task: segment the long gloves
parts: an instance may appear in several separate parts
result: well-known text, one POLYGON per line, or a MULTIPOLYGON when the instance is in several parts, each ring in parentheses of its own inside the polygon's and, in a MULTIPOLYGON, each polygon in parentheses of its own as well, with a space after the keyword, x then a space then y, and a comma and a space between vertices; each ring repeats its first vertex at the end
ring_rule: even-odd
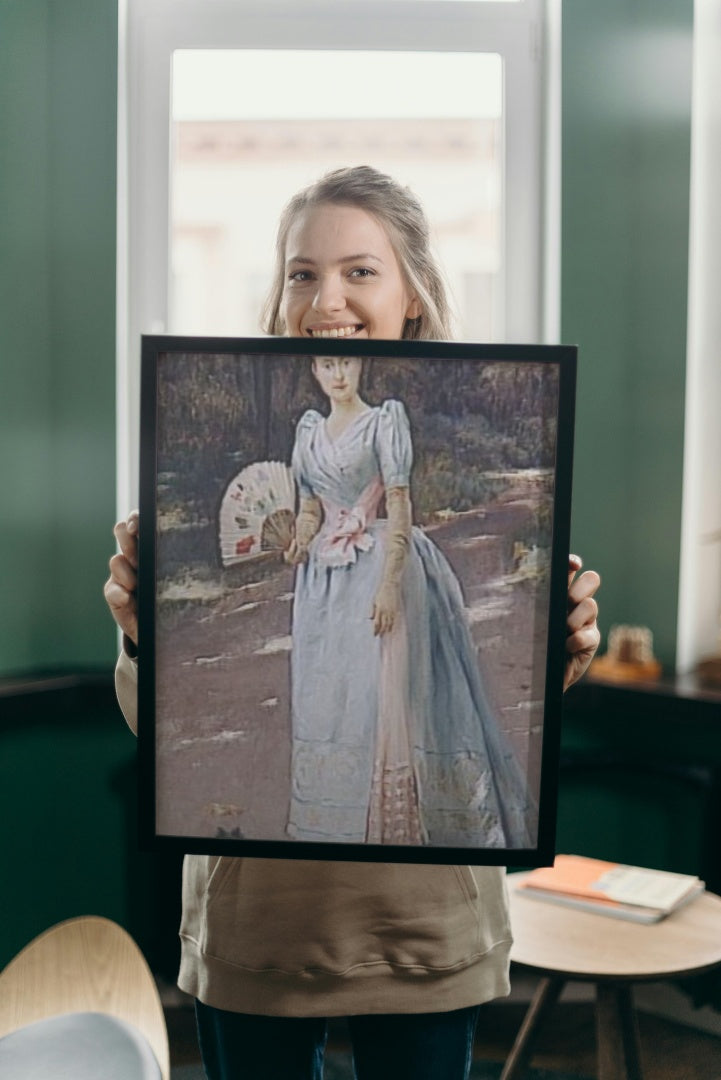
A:
POLYGON ((301 498, 298 513, 295 520, 295 534, 284 554, 285 561, 293 565, 305 562, 308 556, 308 548, 315 535, 319 531, 322 521, 322 510, 320 501, 315 497, 301 498))
POLYGON ((412 522, 412 511, 408 486, 388 488, 385 495, 388 525, 386 531, 385 541, 386 545, 383 573, 375 598, 371 616, 375 635, 382 635, 392 630, 399 609, 402 577, 409 548, 412 522))

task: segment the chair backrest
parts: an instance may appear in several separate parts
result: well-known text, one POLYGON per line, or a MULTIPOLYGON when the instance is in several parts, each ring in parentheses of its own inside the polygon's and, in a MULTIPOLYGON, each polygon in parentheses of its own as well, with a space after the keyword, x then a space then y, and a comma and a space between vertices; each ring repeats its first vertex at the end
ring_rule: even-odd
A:
POLYGON ((127 932, 111 920, 95 916, 84 916, 60 923, 50 928, 27 945, 0 974, 0 1037, 35 1021, 71 1013, 94 1012, 113 1016, 135 1027, 145 1036, 157 1059, 164 1080, 169 1080, 169 1053, 166 1023, 156 984, 141 951, 127 932))

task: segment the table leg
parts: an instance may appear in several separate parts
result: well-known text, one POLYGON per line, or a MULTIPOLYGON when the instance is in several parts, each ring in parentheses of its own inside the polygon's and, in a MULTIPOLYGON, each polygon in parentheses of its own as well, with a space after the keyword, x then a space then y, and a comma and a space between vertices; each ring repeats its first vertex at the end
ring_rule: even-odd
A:
POLYGON ((557 1001, 566 979, 555 977, 546 977, 540 981, 501 1074, 500 1080, 520 1080, 529 1064, 538 1030, 543 1019, 557 1001))
POLYGON ((637 1022, 633 1006, 631 985, 627 983, 598 983, 596 988, 597 998, 596 1020, 599 1080, 643 1080, 640 1062, 637 1022))

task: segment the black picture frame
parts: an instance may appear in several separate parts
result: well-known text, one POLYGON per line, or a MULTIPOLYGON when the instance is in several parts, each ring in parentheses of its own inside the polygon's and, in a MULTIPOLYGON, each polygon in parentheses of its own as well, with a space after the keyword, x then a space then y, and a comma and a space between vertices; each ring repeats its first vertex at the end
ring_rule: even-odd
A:
MULTIPOLYGON (((330 339, 144 336, 142 340, 139 568, 139 701, 140 843, 145 850, 282 858, 525 866, 549 865, 554 858, 566 614, 577 349, 567 346, 330 339), (291 633, 290 619, 307 610, 314 582, 359 581, 370 556, 342 541, 356 563, 320 567, 320 535, 313 564, 289 565, 278 550, 257 550, 272 515, 287 530, 288 479, 294 443, 308 415, 323 426, 323 404, 312 364, 334 357, 363 364, 361 395, 371 408, 359 421, 371 434, 352 433, 350 443, 383 445, 398 413, 406 417, 413 454, 409 486, 415 529, 410 543, 443 567, 431 599, 424 561, 407 619, 408 656, 390 667, 390 685, 412 699, 422 670, 424 691, 400 728, 408 743, 412 790, 403 818, 415 817, 407 840, 369 823, 379 815, 361 802, 381 798, 378 775, 369 790, 368 769, 389 765, 382 715, 369 738, 365 705, 336 711, 322 703, 354 698, 316 658, 357 639, 364 643, 336 668, 351 682, 376 667, 377 649, 388 649, 391 636, 346 637, 356 593, 341 591, 335 607, 311 608, 310 631, 291 633), (449 671, 468 670, 469 687, 477 686, 465 646, 450 644, 470 640, 487 711, 463 722, 431 715, 444 702, 478 698, 449 671), (508 810, 518 788, 506 776, 509 747, 528 798, 508 810), (460 586, 464 612, 447 608, 446 591, 454 592, 446 567, 460 586), (433 628, 418 646, 414 636, 429 610, 433 628), (329 732, 315 740, 314 719, 333 716, 329 732), (337 756, 357 737, 351 758, 337 756), (267 480, 268 462, 284 466, 267 480), (478 729, 488 741, 475 748, 478 729)), ((356 534, 385 543, 381 499, 379 518, 356 534)), ((325 530, 323 559, 338 539, 325 530)), ((369 681, 366 697, 374 702, 382 692, 369 681)), ((311 455, 309 469, 327 466, 311 455)), ((324 529, 332 511, 324 504, 324 529)))

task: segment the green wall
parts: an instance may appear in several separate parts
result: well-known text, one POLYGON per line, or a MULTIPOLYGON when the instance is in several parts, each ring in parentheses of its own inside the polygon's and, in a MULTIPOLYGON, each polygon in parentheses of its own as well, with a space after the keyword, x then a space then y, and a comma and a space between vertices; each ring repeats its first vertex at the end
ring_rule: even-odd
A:
POLYGON ((0 675, 59 667, 85 668, 112 664, 116 637, 102 598, 102 584, 113 547, 115 410, 115 221, 117 0, 0 0, 0 462, 0 564, 4 568, 0 590, 0 675))
POLYGON ((7 682, 0 690, 0 821, 2 825, 2 855, 6 872, 0 906, 0 969, 28 942, 54 923, 83 914, 100 914, 125 926, 143 950, 153 969, 172 980, 177 972, 180 866, 180 856, 140 852, 138 844, 138 776, 135 739, 119 715, 111 674, 33 682, 31 690, 11 692, 7 682))
POLYGON ((692 17, 693 0, 568 0, 563 6, 562 341, 579 344, 579 375, 572 544, 602 576, 601 627, 605 633, 613 623, 645 624, 654 632, 657 657, 672 668, 675 654, 682 475, 688 237, 692 17))

